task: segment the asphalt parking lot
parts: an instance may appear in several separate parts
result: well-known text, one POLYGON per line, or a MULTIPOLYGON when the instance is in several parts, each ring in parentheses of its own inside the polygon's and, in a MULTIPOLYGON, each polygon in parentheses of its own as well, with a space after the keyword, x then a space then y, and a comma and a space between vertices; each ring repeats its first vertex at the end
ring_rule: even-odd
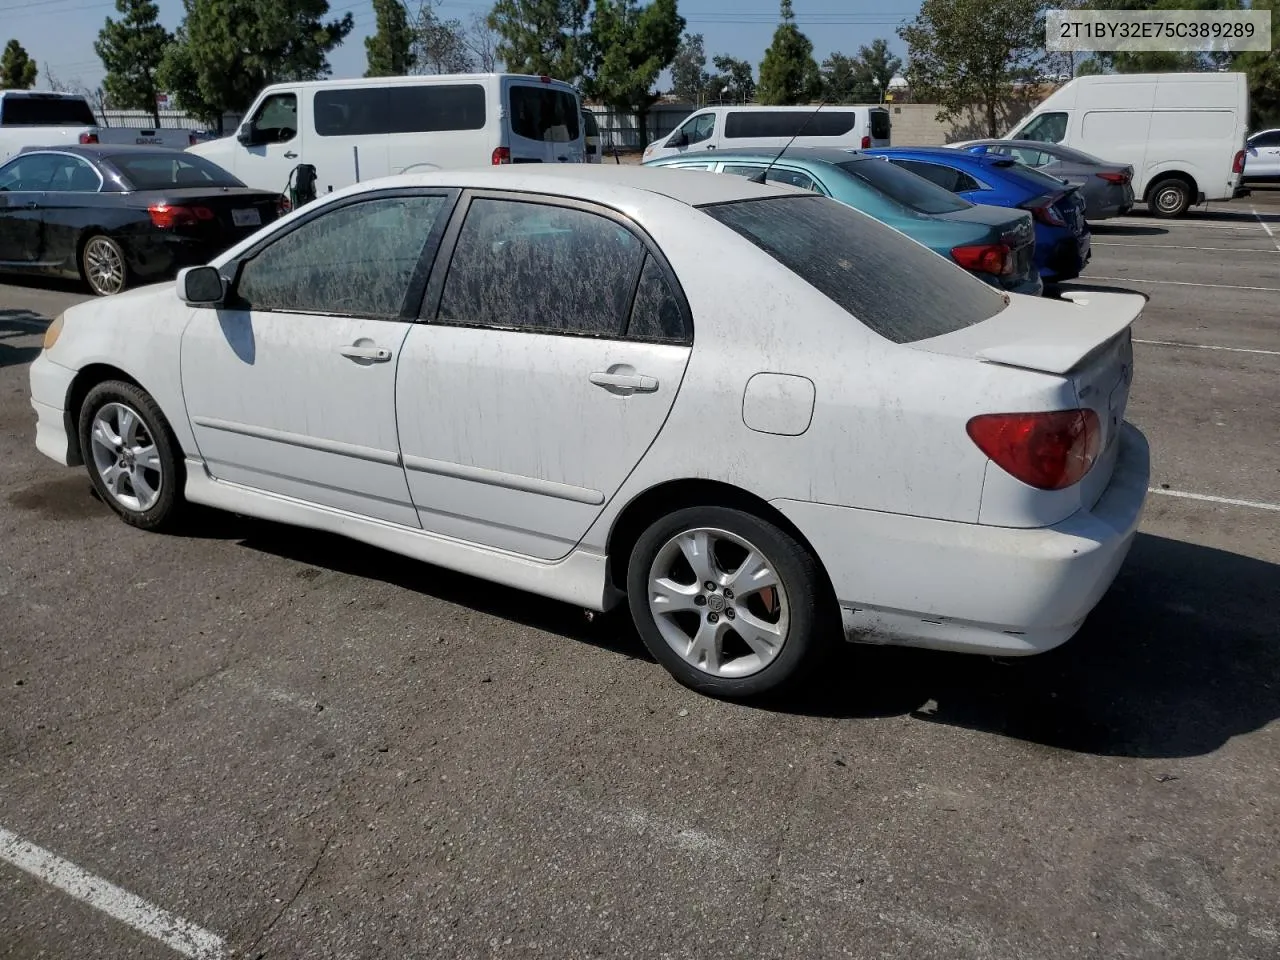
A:
POLYGON ((1014 662, 853 646, 807 695, 768 709, 712 701, 679 688, 620 623, 325 536, 226 515, 202 515, 187 536, 153 536, 124 526, 92 496, 85 472, 60 468, 35 452, 26 376, 47 319, 84 295, 64 284, 0 285, 0 957, 99 958, 634 957, 887 958, 1168 957, 1265 959, 1280 953, 1280 213, 1280 191, 1166 223, 1135 215, 1095 227, 1093 264, 1076 288, 1137 289, 1151 299, 1135 330, 1137 373, 1129 414, 1152 441, 1154 487, 1140 537, 1118 580, 1077 639, 1048 655, 1014 662))

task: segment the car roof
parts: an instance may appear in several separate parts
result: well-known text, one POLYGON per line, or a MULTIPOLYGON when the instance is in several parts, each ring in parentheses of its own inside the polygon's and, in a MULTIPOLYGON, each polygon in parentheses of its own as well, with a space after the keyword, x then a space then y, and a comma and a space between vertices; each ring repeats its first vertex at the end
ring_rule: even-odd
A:
POLYGON ((632 194, 632 199, 642 200, 647 195, 660 195, 691 206, 699 206, 779 196, 812 195, 789 186, 773 184, 760 185, 743 178, 717 176, 706 172, 654 168, 635 165, 587 164, 534 165, 530 164, 398 175, 346 188, 344 194, 361 192, 361 188, 389 188, 420 186, 449 187, 534 192, 601 202, 619 199, 619 191, 632 194))
POLYGON ((110 144, 63 144, 61 145, 29 146, 18 151, 23 154, 39 152, 51 152, 78 155, 90 159, 108 159, 113 156, 120 156, 132 154, 168 154, 181 153, 185 155, 185 151, 160 145, 110 144))
POLYGON ((771 161, 777 158, 777 162, 782 163, 790 160, 837 164, 859 159, 858 154, 846 149, 831 147, 793 147, 784 151, 780 157, 778 149, 756 148, 742 148, 722 150, 692 152, 654 162, 652 167, 674 165, 682 160, 712 161, 726 159, 746 159, 771 161))

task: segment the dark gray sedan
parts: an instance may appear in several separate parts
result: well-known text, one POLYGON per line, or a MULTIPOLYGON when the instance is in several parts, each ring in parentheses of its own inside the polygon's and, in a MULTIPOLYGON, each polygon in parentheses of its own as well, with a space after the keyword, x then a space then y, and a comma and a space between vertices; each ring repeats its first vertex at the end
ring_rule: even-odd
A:
POLYGON ((992 153, 1012 157, 1049 175, 1078 186, 1086 202, 1086 218, 1092 222, 1128 213, 1135 201, 1132 185, 1133 169, 1131 165, 1110 163, 1088 154, 1065 146, 1034 141, 1012 140, 978 140, 952 145, 976 153, 992 153))

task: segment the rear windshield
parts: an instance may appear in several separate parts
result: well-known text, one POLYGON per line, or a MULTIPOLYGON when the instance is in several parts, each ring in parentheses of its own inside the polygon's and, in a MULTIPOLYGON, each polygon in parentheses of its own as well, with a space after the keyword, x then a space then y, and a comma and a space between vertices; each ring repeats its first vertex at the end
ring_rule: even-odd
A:
POLYGON ((86 101, 76 97, 14 96, 10 95, 0 99, 0 126, 96 126, 98 122, 86 101))
POLYGON ((116 154, 108 158, 122 175, 128 188, 136 190, 201 187, 243 187, 243 183, 225 170, 209 161, 192 153, 169 152, 116 154))
POLYGON ((951 213, 967 209, 974 205, 926 179, 884 160, 869 158, 860 160, 852 160, 839 164, 840 168, 860 179, 904 206, 919 213, 934 215, 951 213))
POLYGON ((517 136, 531 140, 549 142, 572 142, 580 137, 580 119, 579 106, 575 96, 566 91, 553 88, 526 86, 511 86, 509 94, 512 131, 517 136))
POLYGON ((883 140, 889 140, 891 136, 891 126, 890 117, 887 112, 880 110, 874 110, 870 112, 870 119, 871 135, 874 139, 883 140))
POLYGON ((702 207, 705 212, 756 245, 880 335, 896 343, 906 343, 947 334, 991 318, 1006 307, 1007 298, 908 237, 843 204, 822 197, 779 197, 702 207))

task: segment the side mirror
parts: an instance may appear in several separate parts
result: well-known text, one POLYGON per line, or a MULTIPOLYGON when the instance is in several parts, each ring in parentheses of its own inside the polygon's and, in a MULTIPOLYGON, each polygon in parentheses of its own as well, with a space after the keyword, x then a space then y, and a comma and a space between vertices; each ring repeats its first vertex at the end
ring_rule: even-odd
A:
POLYGON ((253 146, 255 141, 252 128, 250 124, 246 123, 240 126, 237 133, 236 138, 241 145, 248 146, 253 146))
POLYGON ((689 141, 688 134, 682 130, 676 132, 672 137, 669 143, 670 146, 679 147, 689 146, 689 141))
POLYGON ((176 296, 190 306, 218 306, 225 300, 226 284, 219 270, 215 267, 206 265, 182 269, 177 275, 176 286, 176 296))

